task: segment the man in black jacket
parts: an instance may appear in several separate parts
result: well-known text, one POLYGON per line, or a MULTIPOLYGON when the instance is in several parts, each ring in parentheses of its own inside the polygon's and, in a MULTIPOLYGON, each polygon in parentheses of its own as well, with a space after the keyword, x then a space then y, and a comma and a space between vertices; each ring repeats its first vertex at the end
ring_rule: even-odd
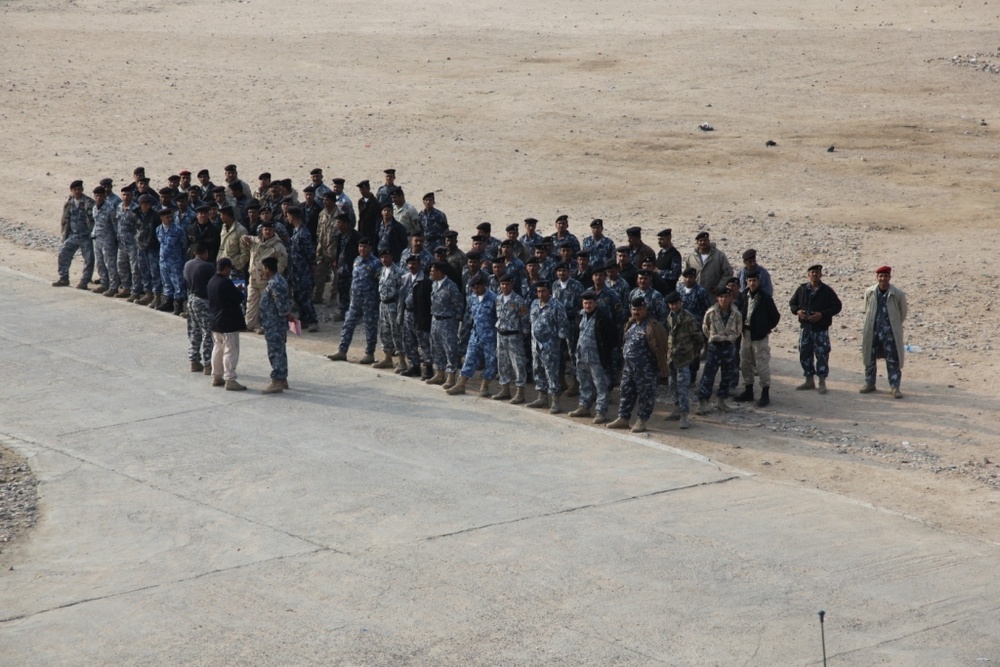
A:
POLYGON ((215 275, 209 280, 207 288, 209 313, 213 342, 212 365, 213 378, 212 387, 224 386, 226 390, 235 391, 246 390, 245 386, 236 381, 236 369, 239 358, 239 332, 247 329, 242 309, 243 295, 230 279, 233 264, 229 258, 222 258, 217 261, 215 275))
POLYGON ((431 297, 432 283, 425 268, 421 264, 420 255, 414 254, 406 259, 408 272, 401 283, 399 299, 404 307, 398 311, 402 318, 403 346, 408 366, 401 374, 407 377, 415 377, 419 376, 423 379, 429 379, 432 375, 430 359, 431 297), (421 374, 421 361, 425 363, 421 374))
POLYGON ((832 322, 832 317, 841 313, 842 305, 834 290, 822 282, 822 266, 817 264, 809 267, 807 271, 809 282, 801 284, 790 300, 790 311, 797 316, 801 327, 799 341, 800 363, 803 369, 805 381, 795 389, 799 390, 809 390, 817 388, 813 377, 819 375, 818 393, 823 394, 827 392, 825 380, 829 372, 829 356, 831 348, 828 330, 832 322))
POLYGON ((608 407, 612 356, 612 351, 617 343, 617 334, 615 326, 608 315, 597 307, 597 294, 592 290, 586 290, 581 295, 582 309, 576 322, 576 368, 579 385, 579 407, 570 413, 569 417, 590 417, 592 407, 596 404, 597 415, 592 423, 599 424, 606 423, 608 407))
POLYGON ((760 377, 761 393, 757 406, 764 407, 769 404, 770 364, 769 334, 780 322, 780 314, 772 298, 760 288, 760 274, 755 268, 745 274, 747 286, 740 301, 740 307, 743 318, 744 327, 741 346, 741 372, 744 384, 744 392, 733 399, 737 402, 749 402, 754 400, 754 372, 760 377))

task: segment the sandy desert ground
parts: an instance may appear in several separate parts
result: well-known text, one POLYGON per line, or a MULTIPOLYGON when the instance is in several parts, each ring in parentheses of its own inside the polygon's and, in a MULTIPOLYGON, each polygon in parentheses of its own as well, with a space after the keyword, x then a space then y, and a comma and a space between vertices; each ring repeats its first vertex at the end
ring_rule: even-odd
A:
MULTIPOLYGON (((103 176, 125 179, 142 164, 157 186, 178 170, 208 168, 221 178, 223 165, 234 161, 248 180, 264 169, 302 186, 314 165, 354 183, 393 165, 413 202, 430 189, 463 237, 484 219, 496 225, 535 216, 549 232, 556 215, 566 212, 579 235, 592 217, 601 217, 616 240, 633 224, 654 233, 669 226, 682 253, 692 249, 695 232, 707 228, 733 261, 750 246, 775 278, 776 300, 782 308, 809 264, 820 261, 846 306, 836 324, 829 396, 791 391, 799 376, 793 323, 783 323, 771 340, 777 371, 772 408, 703 419, 682 436, 671 423, 657 422, 655 438, 773 478, 844 494, 948 531, 999 543, 1000 451, 995 425, 998 390, 993 345, 997 329, 995 251, 998 53, 996 2, 837 2, 641 0, 626 3, 507 0, 408 4, 229 1, 157 2, 2 0, 0 4, 0 123, 4 144, 0 170, 0 263, 55 279, 55 252, 42 243, 24 248, 25 227, 55 234, 68 183, 82 177, 90 188, 103 176), (923 350, 906 361, 903 401, 856 394, 863 376, 859 350, 862 295, 881 263, 894 267, 894 282, 911 297, 906 339, 923 350)), ((337 329, 331 323, 302 347, 329 351, 337 329)), ((122 304, 94 298, 112 322, 122 304)))

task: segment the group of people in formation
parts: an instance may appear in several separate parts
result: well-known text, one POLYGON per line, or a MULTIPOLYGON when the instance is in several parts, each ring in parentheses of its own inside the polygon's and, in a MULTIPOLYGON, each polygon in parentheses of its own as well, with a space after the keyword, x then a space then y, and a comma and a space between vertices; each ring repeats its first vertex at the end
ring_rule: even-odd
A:
MULTIPOLYGON (((491 222, 480 222, 464 251, 432 191, 422 195, 420 210, 409 203, 393 169, 384 169, 384 182, 374 191, 369 180, 359 181, 356 205, 344 191, 345 179, 335 178, 327 185, 321 168, 313 169, 300 196, 291 180, 260 173, 258 187, 250 188, 232 163, 224 168, 224 185, 214 185, 208 170, 178 172, 156 191, 141 166, 117 193, 108 177, 87 196, 82 181, 73 181, 62 214, 57 286, 70 286, 70 264, 78 251, 85 262, 77 288, 186 317, 191 371, 211 376, 213 385, 236 391, 247 389, 236 380, 240 331, 263 334, 272 371, 266 395, 288 389, 287 338, 289 330, 319 331, 318 305, 334 308, 334 320, 342 322, 337 350, 327 358, 345 362, 358 324, 365 330, 362 362, 442 387, 450 395, 464 394, 478 374, 478 395, 561 413, 564 397, 578 399, 569 416, 636 432, 646 431, 659 389, 665 386, 672 409, 665 417, 688 429, 693 388, 699 414, 732 410, 729 399, 768 406, 771 386, 769 335, 781 320, 769 271, 758 262, 755 248, 744 251, 738 272, 705 230, 698 233, 686 258, 673 244, 671 228, 658 231, 656 251, 644 242, 641 227, 630 227, 621 246, 605 235, 603 219, 593 219, 582 238, 571 232, 567 214, 556 217, 553 230, 539 234, 537 218, 505 225, 503 239, 494 236, 491 222), (611 414, 610 394, 620 390, 616 414, 611 414), (530 403, 524 389, 532 382, 536 393, 530 403)), ((892 268, 882 265, 866 294, 862 343, 866 394, 876 391, 877 359, 885 359, 891 397, 900 398, 907 298, 891 281, 892 268)), ((795 289, 787 305, 799 326, 798 348, 804 380, 796 389, 826 393, 831 345, 829 327, 843 305, 817 263, 806 270, 807 280, 795 289)))

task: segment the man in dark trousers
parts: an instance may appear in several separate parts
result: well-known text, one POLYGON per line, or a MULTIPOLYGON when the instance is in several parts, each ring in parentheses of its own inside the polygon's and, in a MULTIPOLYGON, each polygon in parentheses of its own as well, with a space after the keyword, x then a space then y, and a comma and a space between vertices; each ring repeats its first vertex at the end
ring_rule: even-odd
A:
POLYGON ((764 407, 769 404, 770 364, 769 334, 780 322, 780 314, 772 298, 761 288, 760 273, 755 269, 750 269, 745 276, 747 287, 743 292, 740 307, 743 318, 743 332, 741 346, 741 371, 744 387, 743 393, 734 398, 735 402, 749 402, 754 400, 754 373, 760 377, 761 393, 757 406, 764 407))
POLYGON ((799 354, 805 380, 802 384, 796 387, 797 390, 811 390, 817 388, 813 377, 818 375, 818 393, 825 394, 827 390, 825 381, 829 371, 829 357, 831 348, 829 334, 829 328, 832 323, 832 318, 841 312, 842 304, 834 290, 822 282, 822 266, 817 264, 809 267, 807 271, 809 281, 800 285, 790 300, 790 310, 798 318, 800 325, 799 354))
POLYGON ((247 329, 242 309, 243 295, 230 278, 233 263, 227 258, 222 258, 217 261, 215 274, 209 281, 207 290, 213 342, 212 369, 213 376, 212 387, 224 386, 226 390, 235 391, 246 390, 245 386, 237 382, 236 369, 239 358, 239 332, 247 329))

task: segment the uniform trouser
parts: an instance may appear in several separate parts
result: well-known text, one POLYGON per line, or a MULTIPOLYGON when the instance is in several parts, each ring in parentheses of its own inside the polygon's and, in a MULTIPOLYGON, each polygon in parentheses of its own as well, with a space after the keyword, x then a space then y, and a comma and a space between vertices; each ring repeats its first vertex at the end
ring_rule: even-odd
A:
POLYGON ((567 375, 575 377, 576 373, 574 353, 577 342, 575 332, 575 326, 571 323, 570 329, 571 333, 568 339, 561 342, 560 367, 560 377, 564 377, 567 375))
POLYGON ((139 265, 142 281, 143 288, 145 292, 156 294, 162 294, 162 287, 160 278, 159 255, 158 250, 140 249, 138 252, 139 265))
POLYGON ((240 349, 239 332, 224 333, 212 332, 213 341, 212 370, 214 376, 221 376, 227 381, 237 379, 236 370, 239 358, 240 349))
POLYGON ((61 279, 68 280, 71 262, 77 250, 79 250, 84 260, 84 267, 81 276, 81 282, 87 284, 92 280, 94 269, 94 258, 93 241, 90 237, 70 234, 64 241, 57 258, 58 273, 61 279))
POLYGON ((655 404, 657 384, 657 363, 655 359, 648 359, 644 361, 631 361, 625 358, 623 366, 618 414, 621 418, 630 419, 634 407, 638 404, 638 419, 647 420, 651 417, 655 404))
POLYGON ((135 296, 142 292, 142 285, 141 272, 139 267, 138 250, 134 245, 129 247, 124 244, 119 244, 118 249, 117 268, 122 287, 131 291, 135 296))
POLYGON ((253 331, 260 328, 260 322, 259 317, 260 309, 261 289, 247 282, 247 293, 245 319, 248 330, 253 331))
POLYGON ((338 270, 336 278, 340 312, 345 317, 350 306, 351 298, 351 291, 352 275, 338 270))
POLYGON ((483 369, 482 374, 483 379, 492 380, 497 374, 497 358, 496 353, 497 343, 495 330, 485 334, 479 334, 473 329, 466 351, 464 364, 461 370, 461 376, 471 378, 481 364, 483 369))
POLYGON ((107 239, 94 239, 94 249, 98 275, 102 286, 106 287, 110 290, 120 289, 121 281, 118 270, 118 244, 116 238, 112 237, 107 239))
POLYGON ((561 339, 554 339, 544 342, 533 341, 532 347, 533 371, 535 386, 537 391, 557 394, 561 393, 560 358, 561 348, 561 339))
POLYGON ((268 359, 272 369, 269 377, 273 380, 286 380, 288 375, 287 351, 286 347, 288 328, 286 320, 280 320, 274 323, 269 322, 263 326, 268 359))
POLYGON ((749 335, 745 334, 742 338, 740 360, 743 384, 749 386, 754 384, 754 372, 759 376, 761 387, 769 387, 771 383, 769 337, 765 337, 761 340, 751 341, 749 335))
POLYGON ((898 360, 898 354, 894 339, 890 332, 887 337, 883 337, 876 333, 873 338, 872 350, 868 363, 865 368, 865 383, 870 386, 875 386, 877 373, 877 359, 882 356, 885 360, 889 386, 899 389, 901 381, 901 370, 898 360))
POLYGON ((831 348, 828 330, 820 331, 814 331, 807 326, 800 329, 799 346, 799 357, 804 376, 809 378, 816 374, 821 378, 826 378, 829 373, 829 357, 831 348))
POLYGON ((366 341, 365 350, 366 355, 374 354, 377 342, 378 310, 379 301, 376 296, 360 295, 352 295, 351 304, 347 312, 342 329, 339 345, 339 351, 346 353, 353 338, 354 331, 359 321, 363 320, 366 341))
POLYGON ((690 411, 690 388, 693 377, 691 366, 687 365, 678 368, 671 364, 670 367, 670 384, 673 390, 673 402, 681 414, 688 414, 690 411))
MULTIPOLYGON (((315 276, 313 294, 313 303, 322 303, 326 285, 330 280, 330 274, 332 263, 331 261, 322 261, 317 264, 315 271, 315 276)), ((331 290, 331 302, 336 292, 336 290, 331 290)))
POLYGON ((499 383, 503 385, 510 384, 512 380, 517 387, 524 387, 526 383, 526 358, 524 341, 522 333, 504 334, 497 334, 497 355, 499 383))
POLYGON ((406 311, 404 315, 402 331, 403 350, 410 366, 416 368, 421 363, 421 359, 429 363, 432 358, 429 332, 420 330, 416 326, 414 315, 412 311, 406 311))
POLYGON ((588 409, 596 403, 596 409, 599 414, 606 414, 608 409, 610 379, 608 371, 601 365, 599 360, 587 361, 578 359, 576 365, 576 374, 579 384, 579 405, 588 409))
POLYGON ((705 365, 698 393, 699 398, 704 400, 711 397, 716 374, 721 369, 721 379, 716 394, 719 398, 725 398, 729 396, 731 387, 735 382, 734 377, 738 378, 738 371, 736 357, 736 343, 709 343, 706 356, 705 365))
POLYGON ((303 325, 307 326, 318 323, 318 316, 313 303, 313 286, 311 274, 306 273, 297 277, 294 295, 294 299, 298 309, 298 316, 303 325))
POLYGON ((382 343, 382 350, 388 354, 402 353, 404 349, 402 331, 398 316, 398 302, 391 303, 379 303, 378 335, 382 343))
POLYGON ((458 360, 458 322, 455 318, 439 319, 433 316, 431 324, 430 338, 432 359, 434 368, 449 374, 457 372, 458 360))
POLYGON ((186 296, 186 283, 183 276, 184 261, 183 258, 161 258, 160 263, 160 274, 163 287, 163 295, 168 298, 177 299, 184 299, 186 296))
POLYGON ((213 338, 207 300, 193 294, 188 299, 187 308, 189 315, 187 322, 188 345, 188 354, 190 362, 199 362, 205 365, 211 364, 213 349, 213 338))

